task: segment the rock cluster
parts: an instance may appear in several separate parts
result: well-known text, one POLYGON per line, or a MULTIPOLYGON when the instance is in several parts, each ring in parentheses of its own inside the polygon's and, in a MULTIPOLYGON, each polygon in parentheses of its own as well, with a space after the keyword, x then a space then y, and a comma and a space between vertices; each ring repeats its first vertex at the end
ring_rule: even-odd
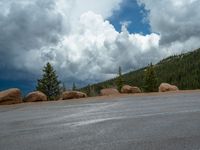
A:
MULTIPOLYGON (((23 103, 20 89, 14 88, 6 90, 0 92, 0 105, 5 105, 21 103, 23 103)), ((33 102, 42 101, 46 101, 48 100, 47 96, 43 93, 39 91, 35 91, 28 94, 24 99, 25 102, 33 102)), ((77 91, 67 91, 62 93, 61 100, 74 99, 84 98, 87 97, 87 94, 77 91)), ((178 91, 179 90, 177 86, 166 83, 162 83, 159 87, 159 92, 176 91, 178 91)), ((121 93, 141 93, 141 89, 135 86, 124 85, 121 90, 121 93)), ((103 89, 100 91, 100 95, 103 96, 116 95, 120 94, 118 90, 114 88, 105 88, 107 89, 103 89)))
MULTIPOLYGON (((30 93, 26 95, 24 99, 22 100, 21 92, 20 89, 14 88, 6 90, 0 92, 0 105, 6 105, 22 103, 23 101, 26 102, 31 102, 46 101, 48 100, 47 96, 43 93, 39 91, 35 91, 30 93)), ((84 98, 87 97, 87 94, 83 93, 84 92, 74 91, 67 91, 62 93, 61 100, 72 99, 84 98)))

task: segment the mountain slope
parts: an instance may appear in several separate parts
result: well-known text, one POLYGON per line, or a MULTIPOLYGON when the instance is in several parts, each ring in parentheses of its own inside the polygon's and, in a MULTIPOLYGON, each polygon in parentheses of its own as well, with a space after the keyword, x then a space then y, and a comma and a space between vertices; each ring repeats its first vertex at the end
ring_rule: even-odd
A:
MULTIPOLYGON (((184 54, 171 56, 165 59, 164 59, 154 66, 158 81, 158 85, 163 82, 171 83, 172 84, 177 85, 180 89, 184 90, 189 89, 196 89, 200 88, 200 49, 197 49, 197 50, 187 53, 184 54)), ((144 72, 146 68, 146 67, 135 71, 132 71, 123 75, 124 84, 127 84, 137 86, 143 89, 144 85, 144 72)), ((108 87, 111 87, 115 86, 116 80, 116 78, 109 80, 89 86, 82 88, 81 90, 89 94, 90 95, 95 95, 99 93, 100 89, 108 87)))

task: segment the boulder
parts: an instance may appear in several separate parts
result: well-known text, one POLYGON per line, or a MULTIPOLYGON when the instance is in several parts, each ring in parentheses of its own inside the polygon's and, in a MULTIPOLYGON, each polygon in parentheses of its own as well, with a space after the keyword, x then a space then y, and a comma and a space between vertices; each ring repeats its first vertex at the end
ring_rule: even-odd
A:
POLYGON ((36 92, 32 92, 27 95, 24 100, 26 102, 32 102, 43 101, 47 101, 47 96, 43 93, 39 91, 34 91, 36 92))
POLYGON ((22 103, 21 92, 20 90, 16 88, 11 88, 13 89, 10 89, 3 91, 0 92, 0 105, 6 105, 13 104, 22 103))
POLYGON ((139 88, 135 86, 133 87, 134 86, 124 85, 121 90, 121 93, 141 93, 141 92, 140 88, 139 88))
POLYGON ((74 99, 83 98, 87 97, 87 94, 83 93, 84 92, 74 91, 65 91, 67 92, 63 92, 62 96, 62 100, 70 99, 74 99))
POLYGON ((163 92, 172 91, 178 91, 179 90, 177 86, 166 83, 161 83, 161 85, 159 87, 159 92, 163 92))
POLYGON ((102 96, 106 96, 119 94, 119 91, 117 89, 113 88, 105 88, 107 89, 102 89, 100 92, 101 97, 102 96))

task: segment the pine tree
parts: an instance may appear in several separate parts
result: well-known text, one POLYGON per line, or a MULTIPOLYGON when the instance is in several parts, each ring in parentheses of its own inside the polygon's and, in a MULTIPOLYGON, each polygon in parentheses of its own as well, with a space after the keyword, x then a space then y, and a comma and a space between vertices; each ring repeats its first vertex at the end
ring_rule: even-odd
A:
POLYGON ((92 96, 94 96, 94 91, 93 87, 89 84, 88 83, 86 94, 91 97, 92 96))
POLYGON ((85 93, 89 96, 91 96, 91 87, 89 83, 88 86, 86 88, 86 92, 85 93))
POLYGON ((66 84, 62 83, 61 91, 64 92, 67 90, 65 85, 66 84))
POLYGON ((122 71, 121 67, 119 67, 117 80, 116 83, 118 91, 121 92, 121 89, 123 85, 123 82, 122 71))
POLYGON ((145 86, 145 88, 144 86, 146 92, 153 92, 157 91, 157 80, 155 71, 154 69, 154 65, 153 67, 152 62, 147 69, 145 71, 145 76, 144 74, 145 80, 144 78, 145 86))
POLYGON ((48 100, 55 100, 60 94, 60 83, 61 83, 58 79, 58 75, 57 77, 56 72, 53 68, 49 62, 45 65, 47 66, 44 66, 42 79, 39 79, 36 87, 37 90, 42 92, 46 94, 48 98, 48 100))
POLYGON ((73 85, 72 90, 75 91, 76 91, 76 86, 74 82, 73 81, 73 85))

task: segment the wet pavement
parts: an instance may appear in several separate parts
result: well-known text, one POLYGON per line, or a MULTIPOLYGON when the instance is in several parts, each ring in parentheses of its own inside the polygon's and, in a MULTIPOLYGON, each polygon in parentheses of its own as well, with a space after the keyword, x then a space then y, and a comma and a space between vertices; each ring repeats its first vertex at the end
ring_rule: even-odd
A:
POLYGON ((162 95, 136 96, 131 96, 133 95, 123 97, 103 98, 99 100, 91 99, 37 103, 23 104, 8 106, 0 106, 0 150, 42 150, 46 149, 51 150, 132 150, 200 150, 200 92, 194 93, 183 93, 162 95))

